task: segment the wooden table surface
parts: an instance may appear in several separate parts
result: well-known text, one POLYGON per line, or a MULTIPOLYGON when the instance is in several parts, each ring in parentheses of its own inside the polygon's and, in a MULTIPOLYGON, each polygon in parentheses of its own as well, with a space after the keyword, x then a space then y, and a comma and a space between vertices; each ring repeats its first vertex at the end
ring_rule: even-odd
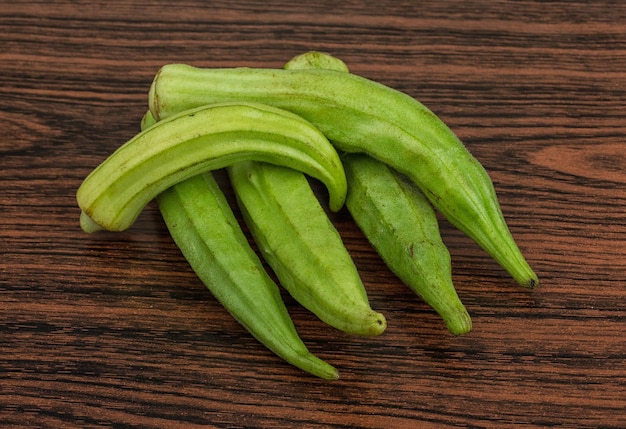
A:
MULTIPOLYGON (((292 2, 283 0, 140 1, 3 1, 0 10, 0 374, 0 426, 5 427, 138 427, 355 428, 502 427, 626 428, 626 139, 626 2, 453 1, 292 2), (448 334, 439 317, 388 270, 344 210, 332 217, 360 271, 372 306, 386 315, 389 329, 380 337, 364 338, 347 335, 327 327, 286 295, 285 300, 301 336, 312 351, 338 368, 342 378, 334 382, 316 379, 283 362, 253 339, 220 305, 196 277, 172 241, 153 202, 128 232, 87 235, 79 229, 75 192, 84 177, 111 152, 136 133, 147 104, 147 89, 160 65, 177 61, 205 67, 279 67, 294 55, 310 50, 327 51, 345 60, 353 72, 408 93, 435 111, 459 136, 492 177, 514 237, 541 279, 540 288, 530 292, 516 285, 480 248, 442 219, 441 233, 452 254, 454 283, 474 322, 472 333, 458 338, 448 334)), ((232 198, 222 171, 216 175, 232 198)))

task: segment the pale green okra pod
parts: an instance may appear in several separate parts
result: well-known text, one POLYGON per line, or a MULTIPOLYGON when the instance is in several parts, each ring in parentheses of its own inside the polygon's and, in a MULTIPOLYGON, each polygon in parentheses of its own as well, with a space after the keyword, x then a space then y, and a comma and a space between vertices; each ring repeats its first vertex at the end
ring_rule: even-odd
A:
POLYGON ((240 102, 234 103, 211 104, 184 110, 139 133, 120 147, 89 174, 77 191, 77 201, 81 210, 81 227, 88 233, 102 228, 119 232, 130 227, 145 205, 158 194, 172 185, 202 172, 213 170, 246 160, 257 160, 289 166, 315 177, 328 187, 331 210, 339 210, 344 203, 346 190, 345 174, 337 152, 322 133, 301 117, 281 109, 257 103, 240 102))
POLYGON ((482 165, 471 155, 453 132, 431 111, 412 97, 381 84, 353 74, 334 70, 292 70, 240 68, 224 69, 204 69, 182 64, 170 64, 162 67, 155 76, 149 95, 150 109, 156 118, 163 119, 191 107, 217 102, 243 100, 265 103, 291 111, 310 121, 324 133, 338 149, 347 152, 363 152, 391 166, 411 179, 438 210, 454 225, 473 239, 512 275, 519 284, 532 289, 538 284, 538 278, 522 255, 509 230, 503 215, 491 180, 482 165))

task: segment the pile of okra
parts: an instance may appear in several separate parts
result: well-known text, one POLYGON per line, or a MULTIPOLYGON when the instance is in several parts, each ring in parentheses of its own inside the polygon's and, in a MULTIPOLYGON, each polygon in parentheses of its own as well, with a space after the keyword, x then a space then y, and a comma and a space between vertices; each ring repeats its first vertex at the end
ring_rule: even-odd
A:
POLYGON ((456 136, 433 112, 409 95, 350 72, 343 60, 314 50, 292 58, 283 68, 200 68, 182 64, 165 64, 156 74, 148 92, 148 108, 140 123, 141 131, 119 147, 87 176, 77 192, 81 228, 86 232, 127 230, 150 201, 155 200, 169 232, 195 273, 217 299, 258 341, 284 360, 309 373, 327 379, 338 379, 338 370, 309 351, 298 334, 281 296, 280 286, 324 323, 349 334, 371 336, 385 332, 386 317, 371 308, 363 282, 327 211, 346 210, 391 271, 439 314, 451 334, 462 335, 471 331, 471 319, 452 283, 450 255, 440 236, 437 212, 477 243, 523 287, 534 288, 539 283, 507 228, 490 176, 456 136), (257 249, 252 246, 212 173, 225 168, 243 221, 257 249), (328 206, 323 205, 311 188, 311 180, 321 181, 328 193, 328 206))

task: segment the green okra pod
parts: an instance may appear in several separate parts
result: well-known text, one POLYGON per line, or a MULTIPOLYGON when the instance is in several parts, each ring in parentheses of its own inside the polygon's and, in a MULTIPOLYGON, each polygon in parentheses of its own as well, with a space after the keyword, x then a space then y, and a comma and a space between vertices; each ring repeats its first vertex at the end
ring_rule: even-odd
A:
POLYGON ((338 374, 335 368, 312 354, 301 340, 284 304, 278 287, 265 271, 260 260, 251 248, 224 196, 210 173, 204 173, 185 180, 167 189, 157 197, 159 208, 173 239, 199 278, 220 302, 256 339, 281 358, 301 369, 324 379, 338 379, 338 374))
POLYGON ((291 111, 310 121, 324 133, 337 148, 345 152, 363 152, 389 165, 410 178, 438 210, 454 225, 473 239, 512 275, 519 284, 532 289, 538 284, 538 278, 526 261, 514 240, 503 216, 491 179, 480 163, 471 155, 453 132, 431 111, 411 96, 376 82, 353 74, 335 70, 306 69, 288 70, 251 68, 205 69, 182 64, 170 64, 162 67, 156 75, 150 89, 149 100, 150 110, 160 120, 192 107, 217 102, 241 100, 261 102, 291 111))
POLYGON ((457 336, 471 331, 471 318, 458 296, 452 281, 450 255, 439 233, 439 227, 435 212, 428 201, 413 183, 392 170, 384 164, 364 154, 348 154, 342 158, 348 181, 348 190, 346 206, 357 224, 389 268, 441 316, 445 322, 449 331, 457 336))
POLYGON ((235 164, 228 168, 229 176, 245 221, 264 258, 273 269, 281 285, 302 305, 327 324, 345 332, 360 335, 379 335, 386 329, 386 322, 383 315, 371 309, 366 292, 356 268, 338 233, 314 194, 304 174, 289 168, 251 161, 235 164))
POLYGON ((81 210, 81 227, 89 233, 102 228, 114 231, 126 230, 134 221, 144 206, 161 192, 176 183, 200 173, 247 160, 259 160, 295 168, 320 180, 328 187, 332 211, 341 208, 345 200, 346 185, 344 171, 336 151, 323 134, 307 121, 288 111, 261 104, 240 101, 236 103, 224 103, 186 109, 142 131, 119 148, 87 176, 77 192, 77 201, 81 210))

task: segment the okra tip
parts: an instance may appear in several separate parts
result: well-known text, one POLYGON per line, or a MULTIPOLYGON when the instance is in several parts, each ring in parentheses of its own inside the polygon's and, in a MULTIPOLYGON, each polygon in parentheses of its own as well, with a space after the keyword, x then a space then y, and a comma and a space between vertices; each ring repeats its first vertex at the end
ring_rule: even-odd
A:
POLYGON ((366 336, 375 336, 380 335, 386 330, 387 324, 385 316, 381 313, 371 310, 367 315, 364 322, 360 325, 364 327, 364 328, 359 334, 366 336))
POLYGON ((353 308, 348 312, 339 312, 331 318, 322 318, 325 322, 339 330, 349 334, 368 337, 381 335, 386 330, 387 324, 386 319, 384 315, 370 308, 353 308))
POLYGON ((525 288, 530 290, 534 289, 539 285, 539 281, 538 277, 530 267, 526 263, 522 269, 518 270, 518 272, 513 271, 512 275, 518 284, 525 288))
POLYGON ((470 316, 466 309, 462 305, 457 310, 446 315, 444 319, 447 328, 450 333, 457 336, 468 334, 472 329, 472 321, 470 316))
POLYGON ((93 233, 103 229, 100 225, 95 222, 88 214, 81 210, 80 219, 80 226, 83 231, 87 233, 93 233))
POLYGON ((335 380, 339 379, 339 373, 337 369, 328 363, 312 354, 307 354, 299 357, 301 358, 296 362, 291 362, 298 367, 311 374, 326 380, 335 380))
POLYGON ((525 284, 523 284, 523 286, 529 289, 534 289, 538 286, 539 282, 539 280, 537 276, 535 274, 535 276, 527 280, 525 284))

